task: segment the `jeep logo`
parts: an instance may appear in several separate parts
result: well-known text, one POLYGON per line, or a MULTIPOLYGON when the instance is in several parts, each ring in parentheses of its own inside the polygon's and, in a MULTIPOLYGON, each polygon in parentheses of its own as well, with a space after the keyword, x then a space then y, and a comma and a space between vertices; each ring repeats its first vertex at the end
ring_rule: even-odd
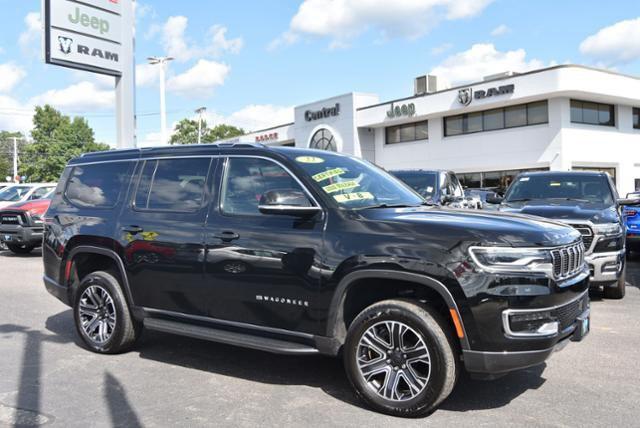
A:
POLYGON ((399 105, 395 105, 392 103, 389 110, 387 112, 387 117, 391 119, 404 116, 408 116, 410 117, 414 115, 416 111, 415 104, 413 103, 399 105))
POLYGON ((69 14, 68 17, 69 21, 74 24, 78 24, 90 29, 98 30, 102 34, 108 33, 110 26, 108 21, 100 18, 83 13, 80 13, 80 10, 77 6, 75 9, 75 15, 69 14))

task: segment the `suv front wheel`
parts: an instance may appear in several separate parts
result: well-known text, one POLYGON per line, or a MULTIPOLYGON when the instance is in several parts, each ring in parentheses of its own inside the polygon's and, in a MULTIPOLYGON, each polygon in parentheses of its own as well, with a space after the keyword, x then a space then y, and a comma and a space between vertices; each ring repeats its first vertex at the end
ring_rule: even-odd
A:
POLYGON ((111 354, 124 352, 130 349, 139 335, 140 326, 132 317, 120 285, 114 274, 109 272, 98 271, 89 274, 82 280, 75 294, 74 309, 74 320, 79 335, 90 350, 98 353, 111 354))
POLYGON ((349 328, 344 350, 344 362, 347 374, 358 395, 372 407, 381 412, 396 416, 415 417, 424 415, 434 410, 452 391, 458 375, 458 360, 450 331, 442 317, 432 308, 401 300, 388 300, 371 305, 358 315, 349 328))

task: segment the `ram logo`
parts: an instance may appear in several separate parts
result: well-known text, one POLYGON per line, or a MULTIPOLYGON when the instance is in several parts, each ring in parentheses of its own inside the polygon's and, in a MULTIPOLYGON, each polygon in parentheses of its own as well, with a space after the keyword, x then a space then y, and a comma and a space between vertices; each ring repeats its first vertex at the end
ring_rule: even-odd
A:
POLYGON ((60 51, 64 53, 65 54, 70 54, 73 42, 73 39, 66 37, 60 36, 58 37, 59 47, 60 51))
POLYGON ((470 88, 463 88, 465 89, 460 89, 458 92, 458 102, 466 106, 470 104, 472 99, 472 89, 470 88))

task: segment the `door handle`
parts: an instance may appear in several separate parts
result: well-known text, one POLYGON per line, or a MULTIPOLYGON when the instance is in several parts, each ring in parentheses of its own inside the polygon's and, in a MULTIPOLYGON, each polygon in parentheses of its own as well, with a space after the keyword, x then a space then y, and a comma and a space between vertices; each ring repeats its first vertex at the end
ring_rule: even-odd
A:
POLYGON ((133 225, 129 226, 127 226, 122 228, 123 231, 132 235, 135 235, 139 233, 143 232, 144 229, 141 227, 133 225))
POLYGON ((222 232, 214 235, 214 237, 220 239, 224 242, 229 242, 240 238, 239 234, 236 233, 231 231, 224 231, 222 232))

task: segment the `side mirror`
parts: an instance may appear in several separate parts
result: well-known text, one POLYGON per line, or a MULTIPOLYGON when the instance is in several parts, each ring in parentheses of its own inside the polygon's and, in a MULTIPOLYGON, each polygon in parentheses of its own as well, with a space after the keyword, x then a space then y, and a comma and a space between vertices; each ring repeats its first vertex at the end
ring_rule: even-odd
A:
POLYGON ((302 217, 312 216, 321 210, 320 207, 314 206, 310 203, 309 198, 301 191, 293 189, 279 189, 267 191, 263 194, 260 199, 258 208, 261 213, 266 214, 286 215, 302 217))
POLYGON ((640 206, 640 198, 619 198, 616 202, 621 206, 640 206))
POLYGON ((495 193, 491 194, 488 194, 486 197, 486 202, 490 204, 498 204, 502 203, 504 198, 495 193))

